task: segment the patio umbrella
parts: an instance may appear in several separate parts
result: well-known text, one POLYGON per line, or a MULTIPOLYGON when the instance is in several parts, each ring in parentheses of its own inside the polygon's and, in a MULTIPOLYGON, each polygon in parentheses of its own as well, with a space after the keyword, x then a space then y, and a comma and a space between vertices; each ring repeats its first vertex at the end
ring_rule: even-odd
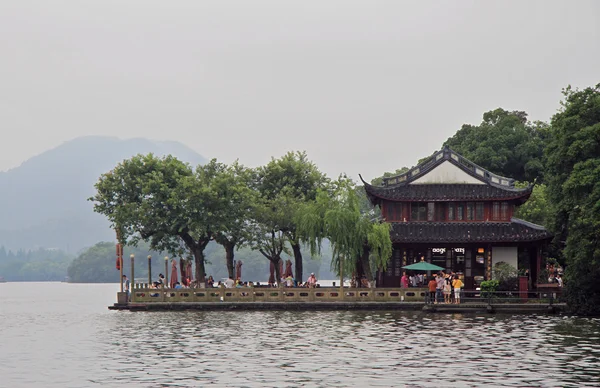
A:
POLYGON ((170 287, 173 288, 175 287, 175 283, 178 282, 178 276, 177 265, 175 260, 172 260, 171 274, 170 283, 170 287))
POLYGON ((242 277, 242 266, 243 264, 241 260, 237 260, 236 263, 236 279, 241 279, 242 277))
POLYGON ((424 261, 420 262, 402 267, 404 269, 422 271, 440 271, 445 269, 443 268, 438 266, 424 261))
POLYGON ((271 260, 270 263, 270 275, 268 281, 269 284, 274 284, 275 282, 275 266, 273 262, 271 260))
POLYGON ((285 273, 284 271, 283 276, 284 278, 291 277, 293 278, 292 265, 291 259, 290 261, 289 258, 286 262, 285 273))

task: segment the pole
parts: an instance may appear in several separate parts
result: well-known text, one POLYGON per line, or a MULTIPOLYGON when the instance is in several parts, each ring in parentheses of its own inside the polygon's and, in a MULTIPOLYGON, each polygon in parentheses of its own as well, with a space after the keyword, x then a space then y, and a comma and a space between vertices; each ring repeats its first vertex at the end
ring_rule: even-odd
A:
POLYGON ((164 259, 165 265, 165 285, 164 283, 163 287, 167 287, 169 281, 168 280, 169 277, 168 272, 168 265, 169 257, 167 256, 166 255, 164 259))
POLYGON ((148 262, 148 288, 152 285, 151 264, 151 255, 149 255, 147 256, 148 262))
POLYGON ((122 249, 122 245, 119 243, 117 243, 117 259, 119 263, 119 276, 120 288, 120 292, 124 292, 123 281, 123 268, 122 249))
POLYGON ((340 257, 340 297, 344 298, 343 297, 343 259, 341 255, 340 257))
POLYGON ((134 261, 135 257, 133 253, 130 255, 131 265, 131 275, 130 288, 130 292, 132 291, 135 286, 134 267, 134 261))

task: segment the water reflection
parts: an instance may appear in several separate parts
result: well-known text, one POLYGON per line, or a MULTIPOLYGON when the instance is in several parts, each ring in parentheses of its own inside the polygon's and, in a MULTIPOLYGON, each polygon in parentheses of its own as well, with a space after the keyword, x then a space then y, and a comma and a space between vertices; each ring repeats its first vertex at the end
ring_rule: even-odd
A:
POLYGON ((114 301, 116 285, 16 284, 2 284, 4 296, 0 310, 1 321, 0 386, 15 387, 93 387, 97 386, 176 387, 202 386, 245 387, 307 387, 474 386, 600 386, 600 320, 557 316, 442 314, 414 312, 295 312, 265 311, 131 313, 107 311, 106 306, 114 301))

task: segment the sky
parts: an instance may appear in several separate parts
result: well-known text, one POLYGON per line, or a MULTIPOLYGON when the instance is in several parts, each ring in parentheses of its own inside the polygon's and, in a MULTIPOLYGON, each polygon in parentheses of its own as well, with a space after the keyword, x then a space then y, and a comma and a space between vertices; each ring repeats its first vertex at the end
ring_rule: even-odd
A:
POLYGON ((549 120, 559 107, 562 87, 586 87, 600 83, 600 1, 384 1, 370 0, 234 1, 20 0, 0 2, 0 171, 16 167, 29 158, 75 138, 88 135, 104 135, 124 138, 141 137, 182 142, 206 157, 230 163, 236 159, 249 166, 259 166, 292 150, 306 150, 310 158, 332 178, 343 172, 357 179, 360 172, 366 180, 414 163, 435 151, 465 123, 480 124, 483 112, 498 108, 527 111, 532 120, 549 120))

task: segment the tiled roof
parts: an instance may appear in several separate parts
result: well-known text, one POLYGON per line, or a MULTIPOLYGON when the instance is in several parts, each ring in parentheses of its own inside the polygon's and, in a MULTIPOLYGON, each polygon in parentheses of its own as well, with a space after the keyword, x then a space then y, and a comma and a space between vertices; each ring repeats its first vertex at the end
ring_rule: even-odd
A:
POLYGON ((475 242, 488 243, 511 242, 528 242, 548 239, 552 236, 544 227, 514 218, 509 222, 398 222, 392 223, 391 238, 393 242, 404 243, 466 243, 475 242))
POLYGON ((378 198, 399 201, 431 201, 490 200, 494 199, 499 200, 522 199, 523 201, 527 199, 531 193, 532 187, 522 188, 518 189, 513 187, 501 187, 484 184, 419 184, 392 186, 388 187, 378 186, 373 186, 365 183, 365 189, 370 196, 378 198))

